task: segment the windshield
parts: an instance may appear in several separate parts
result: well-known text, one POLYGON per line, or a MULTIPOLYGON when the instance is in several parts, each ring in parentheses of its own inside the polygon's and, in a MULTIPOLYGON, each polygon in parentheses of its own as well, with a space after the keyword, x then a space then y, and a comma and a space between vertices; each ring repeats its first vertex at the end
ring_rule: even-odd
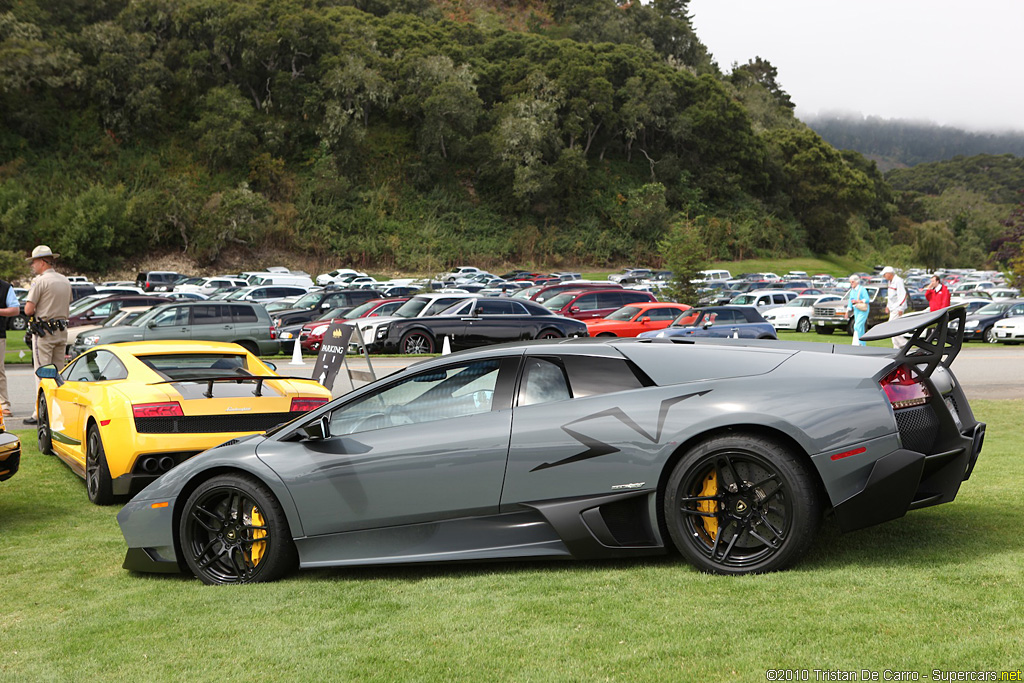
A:
POLYGON ((166 309, 162 306, 157 306, 147 311, 130 323, 131 326, 136 326, 140 327, 144 326, 157 315, 158 312, 166 309))
POLYGON ((425 298, 414 297, 397 309, 392 315, 397 317, 410 318, 417 317, 421 310, 428 304, 430 300, 425 298))
POLYGON ((338 313, 338 311, 343 311, 345 308, 333 309, 329 314, 333 314, 337 313, 337 315, 326 315, 324 318, 342 317, 349 320, 363 317, 369 313, 374 308, 379 305, 377 301, 369 301, 344 313, 338 313))
POLYGON ((816 297, 797 297, 792 300, 785 305, 788 307, 810 307, 815 303, 816 297))
POLYGON ((292 304, 293 308, 308 309, 315 308, 319 303, 323 295, 318 292, 316 293, 306 294, 292 304))
POLYGON ((606 318, 607 320, 622 321, 629 321, 643 310, 639 307, 633 306, 625 306, 610 314, 606 318))
POLYGON ((524 288, 512 294, 512 298, 531 299, 533 295, 540 291, 542 287, 537 285, 524 288))
POLYGON ((672 323, 671 327, 687 327, 696 325, 701 318, 704 311, 696 310, 692 310, 684 313, 680 316, 672 323))
MULTIPOLYGON (((547 308, 551 310, 559 310, 574 299, 575 299, 578 294, 574 292, 570 292, 568 293, 560 293, 551 297, 541 303, 547 308)), ((536 301, 540 301, 539 297, 536 301)))
POLYGON ((238 300, 251 293, 253 290, 247 288, 233 291, 226 295, 224 298, 228 300, 238 300))
POLYGON ((1010 307, 1010 303, 995 302, 993 303, 989 303, 980 308, 976 312, 978 315, 995 314, 1001 313, 1010 307))

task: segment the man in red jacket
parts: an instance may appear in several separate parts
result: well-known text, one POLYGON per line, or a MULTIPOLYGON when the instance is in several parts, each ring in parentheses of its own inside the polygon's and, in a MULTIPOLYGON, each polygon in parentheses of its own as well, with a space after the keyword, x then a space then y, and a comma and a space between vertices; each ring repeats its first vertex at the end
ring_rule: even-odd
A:
POLYGON ((929 311, 935 311, 949 306, 951 297, 950 291, 948 287, 942 283, 938 275, 933 274, 929 283, 925 288, 925 296, 929 303, 929 311))

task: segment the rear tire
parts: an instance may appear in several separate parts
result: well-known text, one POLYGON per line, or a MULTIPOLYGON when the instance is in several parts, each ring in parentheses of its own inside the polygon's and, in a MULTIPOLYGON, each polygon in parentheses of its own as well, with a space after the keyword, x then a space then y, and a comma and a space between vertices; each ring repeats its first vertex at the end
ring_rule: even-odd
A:
POLYGON ((246 340, 234 342, 243 348, 248 352, 253 355, 257 357, 260 355, 259 348, 254 342, 246 340))
POLYGON ((97 505, 109 505, 113 503, 112 482, 101 438, 97 427, 94 423, 88 428, 86 447, 86 481, 87 493, 90 501, 97 505))
POLYGON ((550 330, 545 330, 538 334, 539 335, 535 338, 540 340, 551 339, 558 339, 564 336, 557 331, 548 329, 550 330))
POLYGON ((690 449, 677 463, 668 481, 664 498, 664 516, 673 545, 701 571, 718 574, 745 574, 777 571, 789 566, 805 554, 812 542, 822 514, 820 495, 815 481, 805 462, 779 443, 755 435, 724 435, 711 438, 690 449))

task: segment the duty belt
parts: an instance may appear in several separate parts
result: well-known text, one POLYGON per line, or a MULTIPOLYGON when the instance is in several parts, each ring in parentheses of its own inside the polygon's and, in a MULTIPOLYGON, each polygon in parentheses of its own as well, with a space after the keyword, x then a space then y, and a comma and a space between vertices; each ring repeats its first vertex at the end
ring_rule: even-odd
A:
POLYGON ((41 319, 33 320, 29 322, 29 327, 32 333, 41 337, 50 334, 54 334, 59 331, 65 331, 68 327, 68 320, 65 318, 50 318, 45 320, 41 319))

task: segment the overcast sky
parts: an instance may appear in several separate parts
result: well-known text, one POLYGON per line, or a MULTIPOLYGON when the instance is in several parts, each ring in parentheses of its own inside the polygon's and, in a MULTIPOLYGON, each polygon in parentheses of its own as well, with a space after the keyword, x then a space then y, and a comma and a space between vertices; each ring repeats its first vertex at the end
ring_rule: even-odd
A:
POLYGON ((1024 49, 1024 0, 843 0, 690 0, 689 9, 695 30, 725 73, 730 73, 733 62, 743 64, 758 55, 777 67, 779 85, 791 96, 800 117, 838 111, 892 119, 924 120, 976 130, 1024 130, 1024 49))

